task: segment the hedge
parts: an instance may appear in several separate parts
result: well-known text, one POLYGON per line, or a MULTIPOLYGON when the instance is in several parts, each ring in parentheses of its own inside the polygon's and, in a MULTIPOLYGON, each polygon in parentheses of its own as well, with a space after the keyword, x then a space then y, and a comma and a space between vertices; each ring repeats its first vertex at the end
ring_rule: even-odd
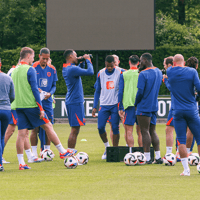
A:
MULTIPOLYGON (((134 54, 141 56, 143 53, 148 52, 152 54, 153 58, 153 62, 154 66, 159 67, 157 68, 163 69, 163 60, 165 57, 172 56, 176 54, 182 54, 186 61, 189 57, 194 56, 200 59, 200 45, 190 46, 173 46, 166 45, 155 48, 157 50, 145 51, 133 51, 129 50, 125 51, 77 51, 77 55, 80 56, 86 53, 92 54, 93 58, 92 60, 94 68, 95 74, 92 76, 86 76, 82 77, 82 81, 85 95, 94 95, 94 84, 96 80, 96 75, 99 70, 105 67, 104 61, 106 56, 114 54, 118 55, 120 59, 120 67, 127 69, 129 69, 128 60, 129 57, 134 54), (96 64, 96 57, 98 53, 98 70, 96 64)), ((62 66, 65 61, 63 57, 63 52, 59 51, 52 51, 51 54, 52 64, 56 67, 58 75, 57 89, 55 95, 66 95, 67 89, 64 80, 62 76, 62 66)), ((2 63, 2 70, 6 73, 12 66, 17 64, 19 57, 19 55, 21 48, 10 50, 4 50, 0 49, 0 56, 2 63)), ((35 50, 35 62, 39 59, 38 55, 40 50, 42 46, 31 45, 29 46, 35 50)), ((169 95, 169 91, 168 91, 163 83, 160 90, 159 95, 169 95)))

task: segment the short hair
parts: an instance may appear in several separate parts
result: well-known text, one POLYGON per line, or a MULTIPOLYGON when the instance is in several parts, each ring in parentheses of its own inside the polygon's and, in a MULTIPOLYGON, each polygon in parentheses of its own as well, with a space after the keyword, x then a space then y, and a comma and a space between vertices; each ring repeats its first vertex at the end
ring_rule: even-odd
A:
POLYGON ((112 55, 108 55, 107 57, 106 55, 105 61, 109 63, 114 62, 114 57, 112 55))
POLYGON ((40 55, 42 55, 42 53, 45 54, 50 54, 50 50, 47 48, 42 48, 40 51, 40 55))
POLYGON ((198 59, 195 57, 190 57, 186 62, 188 67, 195 68, 196 70, 196 66, 198 63, 198 59))
POLYGON ((115 54, 111 55, 115 58, 117 58, 119 61, 119 56, 118 56, 115 54))
POLYGON ((131 64, 136 65, 140 60, 138 56, 136 55, 131 55, 129 58, 129 62, 130 60, 131 64))
POLYGON ((34 52, 34 50, 28 47, 23 47, 21 50, 20 54, 20 58, 21 60, 27 57, 27 54, 33 54, 34 52))
POLYGON ((144 53, 143 55, 142 53, 142 57, 141 55, 142 59, 144 59, 150 62, 152 61, 152 55, 149 53, 144 53))
POLYGON ((173 57, 171 55, 169 58, 168 56, 165 60, 165 64, 167 65, 169 64, 173 65, 173 57))
POLYGON ((73 54, 74 50, 72 49, 66 49, 63 55, 66 60, 69 56, 69 55, 73 54))

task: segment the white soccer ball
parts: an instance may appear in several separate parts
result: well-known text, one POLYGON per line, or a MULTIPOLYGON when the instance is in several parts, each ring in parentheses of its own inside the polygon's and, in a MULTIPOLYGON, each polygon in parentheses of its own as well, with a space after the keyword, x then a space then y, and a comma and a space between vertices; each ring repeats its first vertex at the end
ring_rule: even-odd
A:
POLYGON ((65 158, 64 163, 65 167, 67 167, 69 169, 75 169, 78 165, 78 159, 74 156, 72 154, 72 156, 65 158))
POLYGON ((83 152, 79 152, 76 156, 78 160, 78 163, 82 165, 84 165, 88 163, 89 159, 89 157, 87 153, 83 152))
POLYGON ((41 154, 41 158, 42 158, 46 161, 52 161, 55 156, 55 155, 52 150, 48 149, 46 149, 42 151, 41 154))
POLYGON ((198 173, 200 173, 200 163, 199 165, 198 163, 197 168, 198 173))
POLYGON ((176 157, 173 153, 169 153, 165 155, 163 159, 164 164, 167 166, 174 166, 176 163, 176 157))
POLYGON ((124 158, 124 163, 129 166, 131 166, 136 165, 138 161, 136 156, 132 153, 127 153, 124 158))
POLYGON ((143 153, 139 152, 140 153, 138 157, 137 156, 138 162, 139 165, 143 165, 146 164, 146 157, 143 153))
POLYGON ((188 161, 189 165, 193 166, 198 165, 200 160, 199 156, 200 155, 196 153, 192 153, 192 154, 188 156, 188 161))

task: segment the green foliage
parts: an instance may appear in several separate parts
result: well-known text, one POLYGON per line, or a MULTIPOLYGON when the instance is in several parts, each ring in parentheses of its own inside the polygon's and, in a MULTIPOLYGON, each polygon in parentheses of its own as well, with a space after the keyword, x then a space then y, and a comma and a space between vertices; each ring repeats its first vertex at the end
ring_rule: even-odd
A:
POLYGON ((1 48, 8 49, 25 46, 28 44, 45 44, 46 38, 46 10, 45 3, 38 3, 35 7, 32 5, 30 0, 1 0, 0 3, 0 44, 1 48))
MULTIPOLYGON (((200 40, 195 36, 199 36, 199 34, 195 32, 197 28, 194 30, 191 28, 187 28, 186 25, 183 25, 179 24, 174 20, 171 17, 163 15, 162 13, 158 13, 156 19, 157 24, 156 25, 156 44, 157 46, 161 46, 166 44, 175 45, 181 45, 179 46, 190 45, 199 44, 200 42, 200 40), (193 34, 190 33, 193 32, 193 34)), ((198 25, 200 25, 199 23, 197 26, 198 28, 198 25)))

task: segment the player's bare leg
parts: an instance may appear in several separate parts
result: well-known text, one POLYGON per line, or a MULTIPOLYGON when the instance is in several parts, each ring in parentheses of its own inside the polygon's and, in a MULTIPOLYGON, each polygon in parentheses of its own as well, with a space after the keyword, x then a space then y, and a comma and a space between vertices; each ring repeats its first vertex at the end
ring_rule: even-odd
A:
POLYGON ((172 126, 166 126, 165 133, 166 131, 166 153, 172 153, 173 141, 173 135, 174 127, 172 126))
POLYGON ((186 144, 187 153, 190 154, 190 149, 192 145, 193 139, 193 135, 189 128, 187 128, 187 135, 186 133, 187 137, 186 144))
POLYGON ((133 126, 131 125, 125 125, 125 137, 126 143, 127 143, 129 147, 133 147, 134 145, 133 130, 133 126))
POLYGON ((140 129, 139 125, 136 125, 136 130, 138 137, 138 143, 139 147, 143 147, 142 138, 141 130, 140 129))
POLYGON ((112 143, 113 146, 113 133, 112 126, 111 122, 109 122, 110 128, 110 136, 112 143))
POLYGON ((4 141, 4 147, 5 147, 8 141, 13 134, 15 130, 16 126, 17 125, 11 124, 9 124, 6 130, 4 141))
POLYGON ((34 128, 31 132, 30 139, 32 151, 35 156, 38 157, 37 151, 38 137, 39 127, 34 128))
POLYGON ((75 127, 71 127, 71 132, 68 139, 68 148, 73 149, 74 149, 76 144, 77 138, 78 135, 80 130, 80 126, 73 126, 75 127))
POLYGON ((118 134, 113 134, 113 147, 118 147, 120 135, 118 134))

